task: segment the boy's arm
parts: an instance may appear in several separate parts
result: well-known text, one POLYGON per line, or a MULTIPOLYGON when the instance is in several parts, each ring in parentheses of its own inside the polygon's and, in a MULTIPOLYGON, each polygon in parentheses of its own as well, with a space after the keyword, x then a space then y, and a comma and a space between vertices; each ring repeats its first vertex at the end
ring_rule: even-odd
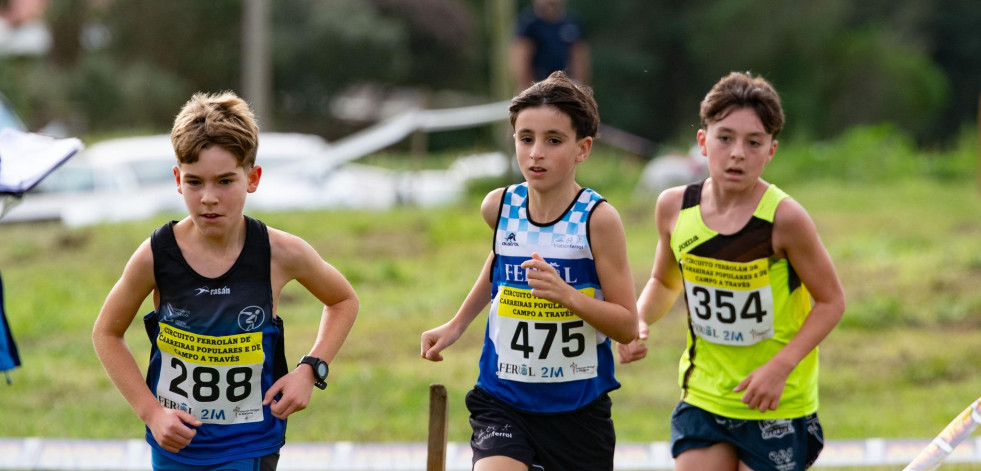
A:
POLYGON ((763 411, 777 408, 787 377, 803 358, 813 350, 830 332, 842 317, 845 307, 844 292, 829 255, 820 240, 813 222, 800 204, 788 197, 778 207, 774 224, 774 246, 778 254, 784 254, 813 298, 814 303, 806 319, 794 338, 771 359, 752 373, 737 386, 736 391, 744 391, 743 401, 751 408, 763 411))
POLYGON ((598 330, 618 342, 628 342, 637 337, 637 318, 634 286, 626 253, 625 233, 617 211, 609 204, 599 204, 589 221, 590 240, 594 261, 604 296, 602 300, 581 293, 566 282, 547 261, 537 254, 520 266, 528 270, 526 274, 533 295, 561 304, 598 330))
MULTIPOLYGON (((490 280, 490 272, 495 256, 493 250, 486 260, 481 272, 460 308, 451 320, 440 326, 423 333, 421 337, 421 357, 433 361, 442 361, 443 357, 440 352, 454 343, 489 303, 492 291, 490 280)), ((496 229, 504 188, 499 188, 488 193, 481 204, 481 214, 486 223, 492 230, 496 229)))
POLYGON ((148 239, 137 250, 127 264, 122 275, 110 292, 94 325, 92 337, 95 351, 111 380, 143 422, 147 424, 158 444, 168 451, 176 452, 186 446, 196 433, 194 429, 187 427, 185 423, 197 426, 202 423, 192 415, 182 411, 164 408, 148 388, 132 353, 125 342, 124 335, 146 297, 152 293, 155 283, 153 276, 153 258, 148 239))
POLYGON ((454 343, 488 304, 491 296, 490 269, 495 255, 491 252, 484 264, 479 276, 460 308, 451 320, 440 326, 423 333, 421 339, 421 357, 431 361, 442 361, 443 357, 440 352, 454 343))
MULTIPOLYGON (((274 269, 280 271, 284 280, 295 279, 324 304, 317 336, 309 354, 330 363, 348 336, 358 313, 359 301, 353 287, 339 271, 321 258, 314 248, 300 238, 277 230, 269 229, 274 269)), ((277 381, 265 394, 263 405, 271 404, 271 410, 274 416, 284 419, 294 412, 305 409, 309 403, 315 379, 309 365, 301 364, 277 381), (280 399, 276 400, 275 396, 280 394, 280 399)))
POLYGON ((674 304, 683 287, 677 261, 670 247, 671 232, 680 210, 683 187, 666 190, 660 195, 657 201, 655 211, 655 220, 658 236, 652 272, 637 301, 639 334, 637 340, 618 346, 619 362, 626 363, 644 358, 648 349, 643 343, 648 337, 648 326, 659 320, 674 304))

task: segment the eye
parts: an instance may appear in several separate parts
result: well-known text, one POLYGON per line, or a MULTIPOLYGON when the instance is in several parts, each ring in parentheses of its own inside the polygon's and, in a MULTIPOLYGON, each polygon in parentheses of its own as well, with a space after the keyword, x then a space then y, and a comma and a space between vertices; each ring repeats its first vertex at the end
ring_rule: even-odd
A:
POLYGON ((717 136, 719 137, 717 138, 722 142, 728 142, 732 139, 728 136, 726 135, 717 136))
POLYGON ((551 144, 557 145, 562 143, 562 140, 558 138, 556 138, 552 137, 554 138, 549 138, 548 141, 551 144))

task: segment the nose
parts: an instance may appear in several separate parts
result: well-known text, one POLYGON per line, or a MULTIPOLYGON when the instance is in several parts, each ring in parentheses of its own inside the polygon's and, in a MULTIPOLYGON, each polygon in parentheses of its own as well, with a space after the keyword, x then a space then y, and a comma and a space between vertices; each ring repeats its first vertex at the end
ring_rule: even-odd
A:
POLYGON ((533 159, 538 160, 544 157, 544 144, 540 141, 536 141, 531 147, 529 156, 533 159))
POLYGON ((211 184, 205 184, 203 189, 201 192, 201 203, 204 204, 211 205, 216 204, 219 200, 218 193, 218 189, 215 185, 211 184))

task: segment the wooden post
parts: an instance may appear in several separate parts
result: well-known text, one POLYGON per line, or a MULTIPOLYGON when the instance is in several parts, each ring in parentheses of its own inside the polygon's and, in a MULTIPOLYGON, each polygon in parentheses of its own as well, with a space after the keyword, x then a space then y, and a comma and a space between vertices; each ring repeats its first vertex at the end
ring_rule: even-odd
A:
POLYGON ((447 391, 444 385, 436 383, 430 385, 430 399, 428 445, 427 471, 446 471, 446 454, 448 431, 447 391))

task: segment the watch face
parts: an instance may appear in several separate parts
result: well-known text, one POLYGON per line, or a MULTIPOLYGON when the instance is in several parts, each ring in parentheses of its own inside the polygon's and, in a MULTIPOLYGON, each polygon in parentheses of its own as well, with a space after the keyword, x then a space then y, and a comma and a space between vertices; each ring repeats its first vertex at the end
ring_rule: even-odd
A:
POLYGON ((317 376, 320 378, 325 378, 328 374, 328 368, 326 364, 323 362, 321 362, 317 364, 316 369, 317 376))

